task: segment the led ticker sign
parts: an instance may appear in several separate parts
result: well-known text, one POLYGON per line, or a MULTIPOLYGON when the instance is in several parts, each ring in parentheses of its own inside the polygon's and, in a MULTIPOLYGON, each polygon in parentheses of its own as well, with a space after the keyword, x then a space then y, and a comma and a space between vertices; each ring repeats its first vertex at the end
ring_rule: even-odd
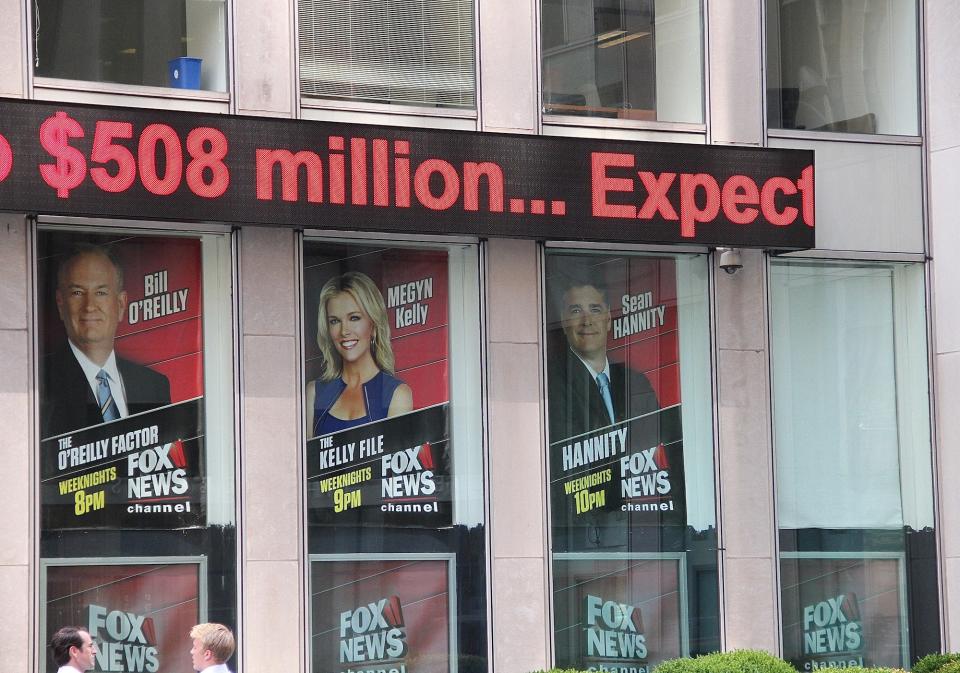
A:
POLYGON ((380 127, 121 108, 108 108, 0 99, 0 210, 44 214, 185 221, 213 221, 372 231, 693 244, 800 249, 814 246, 814 184, 812 151, 577 139, 380 127))

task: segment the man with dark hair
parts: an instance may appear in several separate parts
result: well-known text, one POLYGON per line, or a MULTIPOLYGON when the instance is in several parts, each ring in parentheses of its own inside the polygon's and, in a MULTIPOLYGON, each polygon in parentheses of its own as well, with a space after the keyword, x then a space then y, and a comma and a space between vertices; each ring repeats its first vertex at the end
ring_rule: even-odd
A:
POLYGON ((568 347, 561 357, 551 358, 549 385, 550 442, 554 442, 650 413, 659 409, 656 396, 648 379, 644 374, 607 360, 607 341, 612 321, 608 303, 602 291, 590 281, 572 280, 566 287, 561 298, 560 310, 562 327, 568 347))
POLYGON ((114 349, 114 338, 127 306, 127 294, 123 287, 123 272, 106 249, 87 245, 66 258, 59 268, 55 298, 58 314, 64 325, 68 341, 67 346, 45 360, 41 384, 41 436, 50 437, 170 404, 169 380, 159 372, 116 356, 114 349))
POLYGON ((59 629, 52 637, 49 645, 53 662, 59 667, 58 673, 82 673, 95 668, 97 648, 89 633, 81 627, 67 626, 59 629))
POLYGON ((233 655, 235 649, 235 640, 233 634, 229 628, 221 624, 215 623, 196 624, 189 633, 193 645, 190 651, 194 670, 203 673, 231 673, 225 662, 233 655))
MULTIPOLYGON (((607 343, 612 321, 608 303, 602 291, 591 280, 575 279, 568 281, 560 298, 559 312, 566 345, 561 352, 551 352, 548 374, 549 392, 548 406, 552 469, 555 475, 563 474, 564 448, 581 441, 589 446, 589 438, 608 431, 626 430, 625 424, 615 428, 611 427, 631 420, 626 450, 645 449, 656 446, 659 440, 658 402, 654 391, 645 374, 607 359, 607 343)), ((574 501, 561 489, 553 488, 554 549, 565 551, 626 549, 630 538, 628 516, 620 508, 620 486, 608 487, 608 497, 604 506, 581 515, 575 511, 574 501)))

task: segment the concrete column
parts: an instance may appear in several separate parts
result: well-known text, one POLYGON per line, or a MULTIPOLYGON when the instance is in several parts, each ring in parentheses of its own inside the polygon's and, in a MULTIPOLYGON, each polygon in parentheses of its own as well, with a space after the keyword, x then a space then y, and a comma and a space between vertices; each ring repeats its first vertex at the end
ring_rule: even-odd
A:
POLYGON ((535 133, 538 127, 539 105, 537 86, 539 67, 537 46, 535 42, 538 0, 481 0, 479 4, 479 45, 481 118, 482 130, 521 133, 535 133))
POLYGON ((493 670, 497 673, 521 673, 548 668, 550 645, 545 521, 544 517, 545 489, 544 434, 541 425, 543 399, 541 394, 537 249, 534 241, 495 239, 488 242, 487 275, 489 430, 489 520, 491 559, 493 670))
POLYGON ((953 3, 924 3, 926 40, 926 90, 928 106, 927 148, 929 153, 929 205, 930 247, 935 319, 934 344, 935 407, 937 444, 936 449, 939 516, 938 525, 941 562, 945 643, 943 651, 956 651, 960 646, 960 530, 954 523, 960 519, 960 492, 954 484, 960 472, 960 417, 955 411, 960 405, 960 242, 956 204, 956 190, 960 180, 960 105, 955 84, 960 76, 960 54, 956 49, 955 29, 960 23, 960 7, 953 3))
POLYGON ((241 233, 241 281, 242 378, 241 525, 242 555, 241 559, 242 661, 244 671, 305 671, 308 645, 305 641, 303 564, 301 507, 302 481, 299 407, 301 396, 297 374, 297 350, 295 234, 291 229, 245 227, 241 233))
POLYGON ((0 658, 4 671, 32 671, 37 649, 33 640, 34 624, 37 614, 33 589, 35 568, 31 568, 34 534, 33 515, 36 496, 34 470, 35 437, 32 423, 31 340, 28 317, 28 262, 27 227, 22 215, 1 214, 0 219, 0 355, 0 417, 3 429, 3 439, 0 443, 0 464, 4 465, 3 512, 0 518, 0 604, 0 631, 6 635, 0 640, 0 658))
POLYGON ((5 18, 0 23, 0 54, 4 54, 0 61, 0 96, 18 98, 24 97, 24 71, 27 55, 25 39, 27 31, 24 13, 24 3, 18 0, 0 0, 0 17, 5 18))
POLYGON ((762 145, 764 133, 762 77, 762 0, 738 0, 734 2, 719 0, 706 2, 709 46, 707 62, 707 72, 709 79, 709 135, 713 144, 728 144, 762 145))
POLYGON ((720 474, 722 569, 724 595, 722 619, 725 625, 724 649, 756 648, 779 654, 779 588, 777 584, 776 530, 774 517, 773 480, 766 304, 764 288, 764 257, 762 252, 743 250, 743 269, 733 276, 716 270, 716 302, 718 358, 720 474))
POLYGON ((261 116, 294 117, 296 86, 294 65, 296 38, 294 31, 294 0, 235 0, 233 13, 234 29, 234 75, 237 113, 261 116))
MULTIPOLYGON (((717 362, 719 417, 719 450, 723 601, 724 649, 757 648, 779 653, 779 597, 774 516, 769 373, 764 284, 764 256, 759 251, 743 251, 744 268, 733 276, 720 271, 716 274, 717 362)), ((709 134, 712 144, 764 145, 762 71, 762 0, 739 0, 735 2, 707 1, 709 102, 709 134)))

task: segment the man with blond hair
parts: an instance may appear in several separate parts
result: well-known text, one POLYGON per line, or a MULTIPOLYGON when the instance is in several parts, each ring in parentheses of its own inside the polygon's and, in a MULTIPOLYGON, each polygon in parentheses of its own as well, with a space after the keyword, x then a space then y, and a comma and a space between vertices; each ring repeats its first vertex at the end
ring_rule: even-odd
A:
POLYGON ((193 642, 191 651, 192 663, 194 670, 203 673, 231 673, 225 662, 233 655, 235 648, 235 639, 229 628, 221 624, 213 623, 202 623, 194 626, 190 631, 189 635, 193 642))

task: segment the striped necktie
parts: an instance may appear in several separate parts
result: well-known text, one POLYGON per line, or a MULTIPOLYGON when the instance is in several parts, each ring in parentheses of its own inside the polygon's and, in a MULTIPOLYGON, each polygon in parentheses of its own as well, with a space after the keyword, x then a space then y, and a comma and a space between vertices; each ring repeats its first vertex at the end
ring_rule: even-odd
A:
POLYGON ((119 418, 119 413, 118 408, 113 397, 109 382, 109 376, 102 368, 95 377, 98 382, 97 393, 97 398, 101 414, 104 421, 112 421, 119 418))
POLYGON ((596 379, 599 389, 611 423, 615 423, 615 417, 610 389, 610 382, 608 376, 604 373, 600 373, 596 379))

